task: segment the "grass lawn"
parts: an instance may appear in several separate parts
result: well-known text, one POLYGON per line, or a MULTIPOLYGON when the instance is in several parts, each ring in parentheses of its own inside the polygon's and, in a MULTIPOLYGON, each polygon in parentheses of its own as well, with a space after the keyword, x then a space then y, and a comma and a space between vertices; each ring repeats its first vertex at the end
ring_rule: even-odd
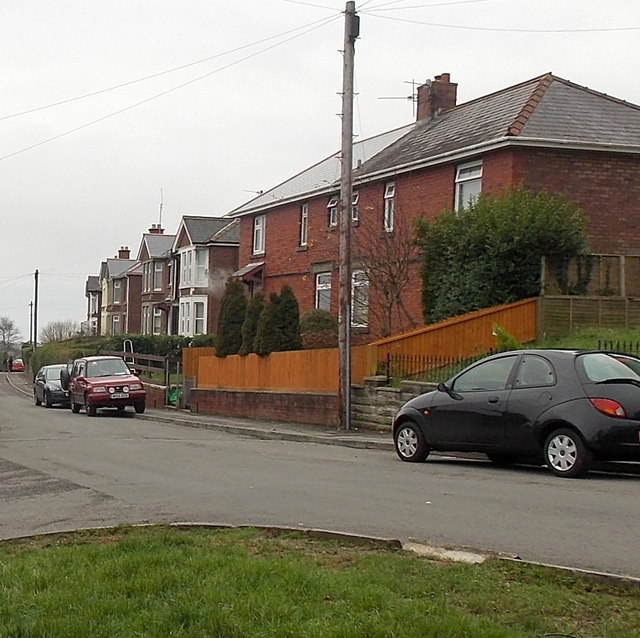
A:
POLYGON ((311 538, 303 534, 244 529, 188 529, 161 527, 121 528, 9 541, 0 544, 0 637, 5 638, 194 637, 415 638, 509 638, 551 636, 575 636, 580 638, 640 636, 640 589, 615 583, 599 583, 547 569, 494 560, 475 566, 436 562, 375 543, 364 545, 341 541, 311 538))

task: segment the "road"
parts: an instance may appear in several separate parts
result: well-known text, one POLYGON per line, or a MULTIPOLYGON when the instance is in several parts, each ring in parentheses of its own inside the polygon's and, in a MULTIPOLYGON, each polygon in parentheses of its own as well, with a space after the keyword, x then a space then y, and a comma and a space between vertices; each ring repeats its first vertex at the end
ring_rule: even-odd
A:
POLYGON ((13 390, 0 374, 0 538, 103 525, 179 521, 307 527, 425 542, 434 545, 462 547, 519 555, 523 559, 640 577, 640 552, 636 551, 640 521, 639 476, 597 474, 585 480, 561 480, 541 468, 499 468, 482 461, 440 459, 421 464, 404 464, 389 452, 310 443, 255 439, 222 432, 136 418, 133 412, 121 417, 105 412, 94 418, 72 414, 68 409, 35 407, 29 399, 13 390))

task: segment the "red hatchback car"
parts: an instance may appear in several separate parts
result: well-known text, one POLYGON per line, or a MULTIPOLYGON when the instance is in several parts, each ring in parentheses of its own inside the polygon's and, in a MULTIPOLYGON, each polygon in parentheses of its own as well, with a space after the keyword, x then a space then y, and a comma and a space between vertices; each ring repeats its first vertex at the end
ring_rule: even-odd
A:
POLYGON ((60 376, 63 388, 69 390, 71 410, 77 414, 83 406, 88 416, 95 416, 97 408, 116 408, 120 413, 128 406, 133 406, 137 414, 145 412, 146 392, 142 383, 138 377, 132 373, 122 358, 113 356, 95 356, 76 359, 70 368, 63 369, 60 376))
POLYGON ((12 372, 23 372, 24 370, 24 363, 22 359, 20 358, 16 358, 11 361, 9 371, 12 372))

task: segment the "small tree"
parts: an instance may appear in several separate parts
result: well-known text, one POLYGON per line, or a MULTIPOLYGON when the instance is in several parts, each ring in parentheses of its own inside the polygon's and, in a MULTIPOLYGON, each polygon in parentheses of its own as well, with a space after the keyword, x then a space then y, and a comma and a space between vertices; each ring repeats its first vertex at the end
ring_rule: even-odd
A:
POLYGON ((216 342, 216 355, 220 357, 238 353, 242 344, 242 328, 245 318, 247 307, 247 302, 242 284, 237 279, 232 279, 227 282, 221 301, 216 342))
POLYGON ((272 352, 280 350, 284 341, 284 336, 282 330, 280 311, 280 296, 276 293, 271 293, 268 300, 265 304, 260 316, 258 323, 256 335, 254 342, 254 350, 258 355, 263 356, 270 354, 272 352))
POLYGON ((300 330, 304 348, 332 348, 337 347, 338 329, 338 323, 336 318, 328 311, 319 309, 310 309, 303 313, 300 320, 300 330))
POLYGON ((253 296, 248 304, 244 322, 241 329, 242 343, 238 354, 245 355, 255 352, 255 346, 254 344, 257 332, 260 316, 265 305, 264 295, 259 293, 253 296))
POLYGON ((300 331, 300 315, 298 303, 293 291, 290 286, 286 285, 282 287, 280 296, 279 311, 283 341, 279 350, 298 350, 302 348, 302 341, 300 331))
POLYGON ((15 324, 9 317, 0 317, 0 346, 4 353, 14 349, 20 338, 20 333, 15 324))

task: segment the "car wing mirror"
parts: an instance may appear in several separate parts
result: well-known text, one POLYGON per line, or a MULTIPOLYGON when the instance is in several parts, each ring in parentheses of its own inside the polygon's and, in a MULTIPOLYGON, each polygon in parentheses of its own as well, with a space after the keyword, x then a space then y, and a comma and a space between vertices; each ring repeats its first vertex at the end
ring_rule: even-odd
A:
POLYGON ((463 399, 463 396, 444 383, 440 382, 437 387, 438 391, 448 394, 451 398, 455 400, 459 400, 463 399))

